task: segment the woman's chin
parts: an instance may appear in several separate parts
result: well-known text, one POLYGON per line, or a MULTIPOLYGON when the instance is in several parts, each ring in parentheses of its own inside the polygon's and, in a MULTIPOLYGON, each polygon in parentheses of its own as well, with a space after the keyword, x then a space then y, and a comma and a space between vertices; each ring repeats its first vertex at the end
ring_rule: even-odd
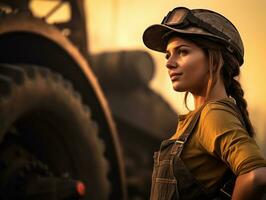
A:
POLYGON ((186 90, 178 85, 174 85, 173 83, 173 89, 178 92, 185 92, 186 90))

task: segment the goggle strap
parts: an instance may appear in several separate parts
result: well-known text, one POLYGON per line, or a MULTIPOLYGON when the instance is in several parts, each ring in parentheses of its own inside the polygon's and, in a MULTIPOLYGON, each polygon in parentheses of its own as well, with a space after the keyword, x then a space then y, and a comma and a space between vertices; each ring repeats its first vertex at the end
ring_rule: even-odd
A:
MULTIPOLYGON (((227 49, 231 52, 233 52, 233 48, 231 44, 232 42, 230 38, 225 34, 217 29, 211 25, 209 23, 205 22, 197 17, 188 9, 184 7, 180 7, 177 9, 184 9, 186 12, 183 13, 183 16, 181 16, 179 22, 176 22, 176 27, 181 28, 181 26, 178 26, 178 23, 182 24, 182 27, 184 27, 188 25, 188 21, 193 25, 197 25, 196 26, 206 30, 211 33, 223 38, 226 39, 229 44, 227 47, 227 49), (189 21, 184 20, 186 19, 189 21)), ((170 22, 166 22, 171 18, 172 14, 175 15, 175 12, 179 12, 175 9, 171 11, 163 18, 163 20, 161 24, 166 24, 170 22)), ((169 25, 171 26, 170 23, 169 25)))

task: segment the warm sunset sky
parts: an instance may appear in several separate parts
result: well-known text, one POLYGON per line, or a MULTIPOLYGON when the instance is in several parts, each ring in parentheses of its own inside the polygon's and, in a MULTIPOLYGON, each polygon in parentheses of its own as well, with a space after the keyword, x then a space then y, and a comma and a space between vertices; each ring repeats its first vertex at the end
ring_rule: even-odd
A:
MULTIPOLYGON (((258 139, 261 145, 262 143, 266 144, 266 54, 266 18, 266 0, 254 0, 250 1, 236 0, 155 0, 85 0, 89 39, 90 39, 90 48, 93 53, 104 51, 127 49, 146 49, 142 41, 142 34, 146 27, 155 23, 160 23, 165 14, 174 7, 179 6, 185 6, 191 8, 205 8, 214 10, 224 15, 233 22, 241 34, 245 48, 245 62, 242 68, 241 82, 245 91, 245 95, 248 102, 250 115, 258 134, 258 139)), ((170 80, 164 67, 164 55, 150 51, 156 61, 156 74, 150 86, 163 95, 179 113, 183 113, 187 112, 183 104, 183 95, 173 91, 170 80)), ((40 12, 46 7, 36 5, 37 10, 40 12)), ((266 147, 263 147, 265 152, 266 152, 266 147)))

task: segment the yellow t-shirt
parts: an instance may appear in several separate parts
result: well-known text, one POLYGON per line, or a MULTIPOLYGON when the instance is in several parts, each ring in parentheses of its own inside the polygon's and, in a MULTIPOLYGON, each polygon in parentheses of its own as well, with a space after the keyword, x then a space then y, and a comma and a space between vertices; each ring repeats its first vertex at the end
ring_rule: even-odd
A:
MULTIPOLYGON (((185 145, 181 157, 184 162, 198 181, 208 188, 211 188, 218 181, 219 181, 229 167, 237 175, 241 175, 259 167, 266 167, 266 161, 262 156, 259 148, 254 139, 250 137, 238 118, 238 115, 234 109, 217 101, 210 101, 203 109, 197 126, 196 126, 192 135, 185 145)), ((172 138, 177 138, 186 128, 190 122, 195 112, 191 112, 188 114, 179 116, 179 121, 177 131, 172 138)), ((227 98, 222 100, 228 103, 234 103, 233 98, 227 98)))

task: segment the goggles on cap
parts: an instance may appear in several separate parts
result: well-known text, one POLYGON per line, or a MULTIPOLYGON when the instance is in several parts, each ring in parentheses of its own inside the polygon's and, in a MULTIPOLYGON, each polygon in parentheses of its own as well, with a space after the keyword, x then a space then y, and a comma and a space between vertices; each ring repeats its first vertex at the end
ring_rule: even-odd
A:
POLYGON ((167 16, 166 15, 161 23, 174 28, 184 28, 190 26, 195 26, 203 29, 213 34, 221 37, 228 41, 229 44, 230 42, 230 38, 222 32, 218 30, 212 26, 208 23, 205 22, 194 15, 188 8, 182 7, 177 7, 168 13, 167 16))

